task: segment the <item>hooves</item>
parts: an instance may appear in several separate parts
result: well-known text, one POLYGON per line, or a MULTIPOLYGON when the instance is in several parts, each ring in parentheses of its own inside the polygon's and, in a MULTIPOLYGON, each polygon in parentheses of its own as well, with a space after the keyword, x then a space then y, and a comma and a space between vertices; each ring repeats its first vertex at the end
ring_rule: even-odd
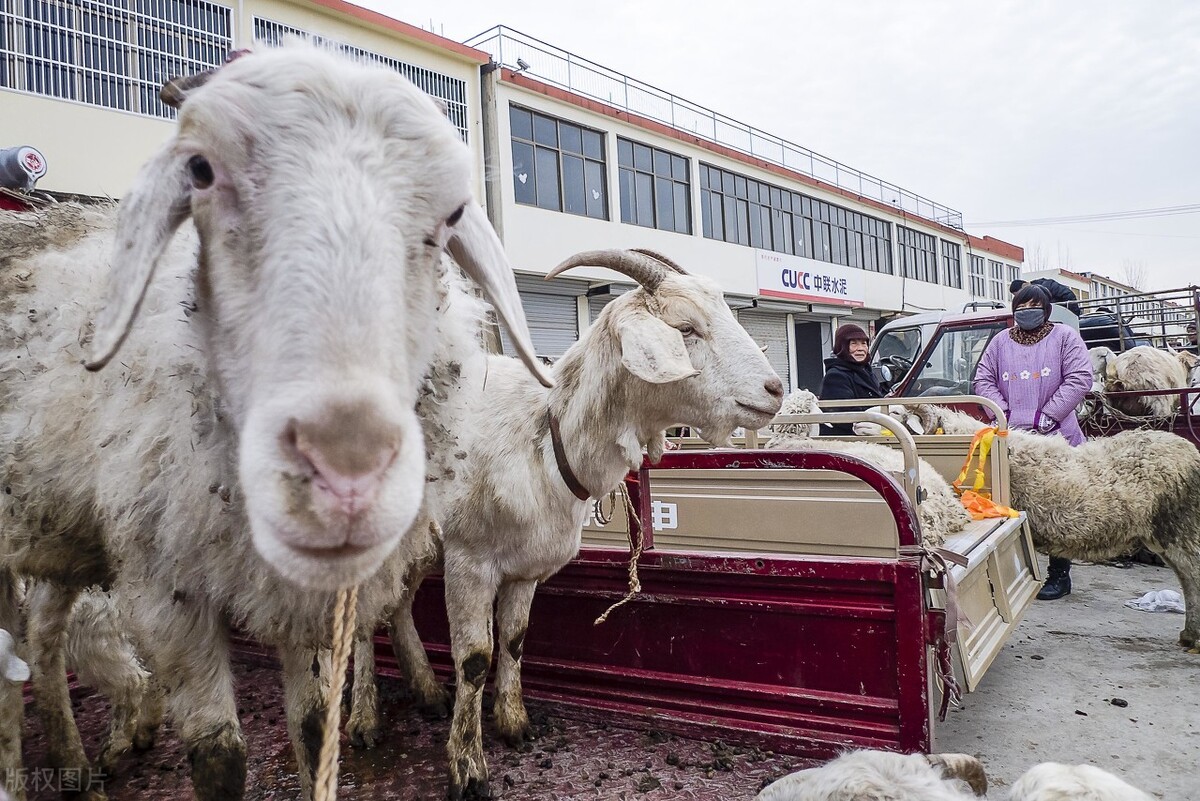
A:
POLYGON ((1200 652, 1200 635, 1185 629, 1180 633, 1179 640, 1179 644, 1193 652, 1200 652))
POLYGON ((480 799, 491 799, 491 793, 487 776, 464 778, 457 782, 452 770, 447 797, 451 801, 476 801, 480 799))
POLYGON ((346 733, 352 747, 359 749, 373 749, 381 743, 383 738, 382 728, 378 720, 371 722, 352 720, 347 723, 346 733))

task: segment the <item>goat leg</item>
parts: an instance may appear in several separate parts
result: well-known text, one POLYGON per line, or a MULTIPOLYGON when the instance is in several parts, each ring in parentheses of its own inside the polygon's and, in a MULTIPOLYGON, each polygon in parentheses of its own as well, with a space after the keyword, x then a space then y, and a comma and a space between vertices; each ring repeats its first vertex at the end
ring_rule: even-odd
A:
POLYGON ((72 788, 63 787, 64 795, 95 801, 107 798, 101 790, 104 777, 98 772, 94 775, 83 746, 71 706, 66 671, 66 643, 71 611, 80 589, 39 580, 32 584, 28 593, 28 637, 34 695, 47 740, 47 760, 50 767, 59 771, 58 775, 78 777, 78 783, 72 778, 72 788))
POLYGON ((405 587, 391 621, 390 634, 394 654, 405 679, 414 704, 423 715, 442 720, 449 716, 450 701, 449 694, 437 679, 428 660, 428 656, 415 626, 412 611, 415 594, 427 571, 418 564, 409 574, 405 581, 405 587))
POLYGON ((369 628, 359 632, 355 639, 353 655, 353 682, 351 696, 351 712, 346 724, 346 732, 350 742, 355 748, 374 748, 380 741, 382 736, 378 693, 375 670, 373 631, 369 628))
POLYGON ((496 676, 496 698, 494 711, 497 727, 502 738, 513 748, 521 747, 531 736, 532 730, 522 698, 520 666, 531 606, 537 585, 537 581, 516 581, 503 584, 498 595, 497 618, 500 644, 496 676))
POLYGON ((279 650, 283 669, 285 704, 288 730, 297 761, 301 788, 301 797, 307 801, 313 797, 313 790, 324 733, 325 711, 324 701, 332 675, 332 651, 327 648, 317 650, 282 646, 279 650))
MULTIPOLYGON (((0 788, 6 788, 15 801, 24 801, 25 793, 20 781, 22 765, 22 729, 24 710, 22 684, 16 681, 9 681, 0 675, 0 788)), ((15 576, 8 569, 0 568, 0 627, 11 634, 15 644, 19 647, 22 637, 21 615, 15 576)))
POLYGON ((469 566, 448 558, 446 566, 446 605, 451 637, 451 651, 455 666, 457 686, 450 734, 447 746, 449 766, 448 796, 451 801, 490 797, 487 764, 482 745, 481 714, 483 688, 490 667, 492 651, 492 605, 496 592, 496 582, 485 579, 469 566))

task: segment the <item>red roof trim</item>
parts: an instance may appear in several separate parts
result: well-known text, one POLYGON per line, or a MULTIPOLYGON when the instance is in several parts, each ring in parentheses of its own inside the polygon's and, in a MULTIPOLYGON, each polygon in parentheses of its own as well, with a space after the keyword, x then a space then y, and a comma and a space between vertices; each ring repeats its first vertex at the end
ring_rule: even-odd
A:
POLYGON ((478 64, 484 64, 490 62, 490 55, 484 52, 374 11, 340 0, 309 0, 312 4, 400 34, 405 37, 465 57, 478 64))
MULTIPOLYGON (((708 140, 673 128, 668 125, 578 95, 505 68, 501 70, 502 81, 581 108, 628 123, 647 130, 758 168, 789 180, 841 196, 905 219, 910 216, 895 207, 863 196, 708 140)), ((975 248, 1023 262, 1023 248, 990 237, 978 238, 941 224, 919 217, 913 217, 914 221, 959 237, 967 236, 975 248)))

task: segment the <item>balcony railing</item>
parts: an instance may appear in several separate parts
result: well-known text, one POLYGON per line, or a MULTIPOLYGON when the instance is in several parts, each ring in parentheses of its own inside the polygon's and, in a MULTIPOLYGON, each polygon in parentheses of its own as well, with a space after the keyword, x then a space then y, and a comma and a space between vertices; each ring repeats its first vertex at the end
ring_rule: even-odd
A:
POLYGON ((895 207, 899 210, 961 230, 963 226, 961 212, 775 136, 504 26, 496 26, 468 40, 467 45, 489 52, 495 62, 571 92, 670 126, 676 129, 860 195, 895 207))

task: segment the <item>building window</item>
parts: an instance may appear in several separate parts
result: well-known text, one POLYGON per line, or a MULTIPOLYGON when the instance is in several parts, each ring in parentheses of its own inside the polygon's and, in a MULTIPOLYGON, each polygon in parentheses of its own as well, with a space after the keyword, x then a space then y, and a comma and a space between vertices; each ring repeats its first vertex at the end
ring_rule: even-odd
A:
POLYGON ((603 133, 562 120, 515 106, 510 106, 510 121, 512 142, 514 189, 517 203, 601 219, 607 219, 606 168, 603 133))
POLYGON ((691 234, 689 160, 681 156, 619 137, 617 141, 620 189, 621 222, 686 234, 691 234))
POLYGON ((961 245, 950 241, 942 240, 942 281, 943 285, 959 289, 963 287, 961 260, 961 245))
POLYGON ((904 226, 897 226, 897 236, 902 277, 933 283, 937 283, 938 275, 936 244, 936 237, 904 226))
POLYGON ((273 45, 281 44, 286 35, 294 35, 323 46, 329 46, 355 61, 383 65, 400 73, 426 93, 443 101, 448 118, 458 131, 463 141, 468 140, 468 110, 466 81, 390 57, 343 43, 259 17, 253 19, 255 40, 273 45))
POLYGON ((969 267, 970 275, 970 291, 973 298, 987 298, 987 285, 985 269, 985 261, 984 257, 971 254, 970 259, 969 267))
POLYGON ((882 220, 702 163, 700 169, 702 232, 708 238, 845 265, 861 269, 892 274, 890 222, 882 220))
POLYGON ((1007 270, 1006 266, 1001 262, 993 260, 989 260, 989 298, 1002 302, 1005 298, 1005 291, 1008 285, 1006 281, 1007 270))
POLYGON ((219 66, 232 46, 232 9, 200 0, 0 0, 0 88, 25 92, 161 118, 175 118, 175 110, 161 102, 158 96, 161 85, 171 78, 200 72, 219 66))

